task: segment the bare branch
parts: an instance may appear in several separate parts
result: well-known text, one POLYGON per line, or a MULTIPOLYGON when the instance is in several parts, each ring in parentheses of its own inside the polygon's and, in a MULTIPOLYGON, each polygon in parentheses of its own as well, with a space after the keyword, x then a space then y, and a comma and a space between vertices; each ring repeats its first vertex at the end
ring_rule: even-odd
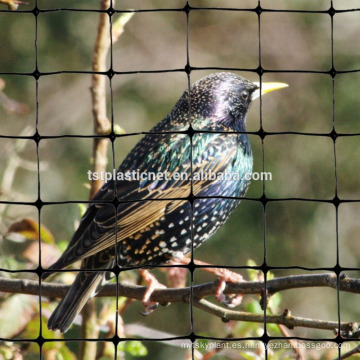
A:
MULTIPOLYGON (((326 321, 292 316, 289 311, 285 311, 282 315, 266 315, 266 323, 281 324, 291 329, 298 327, 302 327, 329 330, 334 330, 338 328, 338 321, 326 321)), ((194 306, 195 306, 211 314, 221 318, 225 322, 233 320, 251 322, 264 323, 264 314, 255 314, 244 312, 225 309, 221 307, 203 299, 199 300, 194 299, 194 306)), ((347 323, 342 323, 340 327, 345 328, 350 325, 347 323)))
MULTIPOLYGON (((193 286, 193 296, 194 306, 221 318, 223 321, 236 320, 264 323, 264 314, 251 314, 244 312, 230 310, 211 303, 203 299, 205 296, 212 296, 217 292, 218 281, 193 286)), ((318 287, 328 287, 336 290, 337 282, 336 277, 331 273, 323 274, 299 275, 278 278, 267 281, 267 294, 273 294, 277 292, 295 288, 318 287)), ((268 323, 281 324, 291 329, 298 326, 329 330, 335 331, 338 327, 338 321, 326 321, 297 317, 291 315, 289 310, 280 315, 267 315, 266 319, 268 323)), ((174 302, 190 302, 190 287, 178 288, 157 289, 152 293, 151 300, 163 304, 174 302)), ((39 286, 36 281, 26 280, 17 280, 0 278, 0 291, 5 292, 39 295, 39 286)), ((223 293, 228 294, 264 294, 264 290, 265 286, 264 282, 256 282, 228 283, 223 293)), ((118 295, 134 299, 142 300, 147 287, 129 284, 119 283, 118 288, 118 295)), ((50 298, 63 297, 67 292, 70 286, 49 283, 42 283, 42 295, 50 298)), ((345 292, 360 293, 360 279, 349 278, 343 275, 339 280, 339 290, 345 292)), ((116 291, 116 284, 107 284, 97 296, 112 296, 116 291)), ((347 333, 356 327, 356 323, 342 323, 340 331, 347 333)))
MULTIPOLYGON (((97 135, 105 135, 109 133, 111 129, 111 124, 106 113, 106 76, 98 74, 107 70, 107 66, 106 62, 110 46, 110 19, 108 15, 105 11, 111 7, 111 0, 100 0, 100 9, 99 22, 97 36, 94 48, 94 53, 92 67, 93 72, 92 77, 92 85, 91 89, 94 124, 94 133, 97 135)), ((83 338, 97 338, 99 333, 97 323, 94 299, 90 299, 86 304, 82 312, 83 316, 81 330, 81 334, 83 338)), ((107 138, 98 137, 93 139, 93 164, 92 168, 93 172, 100 172, 106 170, 107 160, 107 154, 109 139, 107 138)), ((96 343, 83 343, 80 349, 80 359, 96 359, 96 343)), ((89 197, 90 201, 103 185, 103 181, 100 179, 91 181, 91 187, 89 197)))
MULTIPOLYGON (((336 280, 331 272, 322 274, 298 275, 277 278, 267 281, 267 289, 270 294, 296 288, 319 287, 327 287, 336 289, 336 280)), ((37 281, 27 280, 9 279, 0 277, 0 292, 19 293, 33 295, 39 295, 39 289, 37 281)), ((223 294, 263 294, 265 286, 264 282, 256 281, 245 281, 241 283, 228 283, 223 294)), ((190 287, 183 288, 154 290, 151 300, 162 303, 171 302, 180 302, 190 294, 190 287)), ((147 287, 130 284, 119 283, 118 291, 120 296, 141 300, 147 287)), ((63 298, 71 286, 65 285, 52 283, 42 283, 42 295, 53 298, 63 298)), ((216 281, 193 286, 193 296, 198 299, 215 294, 218 282, 216 281)), ((350 278, 343 276, 339 281, 339 290, 352 293, 360 293, 360 279, 350 278)), ((112 296, 116 291, 116 284, 105 284, 103 288, 97 296, 112 296)))
POLYGON ((360 345, 356 347, 350 351, 342 355, 341 354, 340 360, 346 359, 351 357, 352 356, 360 353, 360 345))
MULTIPOLYGON (((81 338, 85 339, 90 338, 97 338, 99 335, 99 328, 97 320, 96 309, 95 303, 94 299, 90 299, 84 307, 82 311, 81 337, 81 338)), ((85 360, 92 359, 96 359, 97 347, 96 342, 92 342, 80 341, 80 357, 85 360)))
MULTIPOLYGON (((108 15, 105 11, 111 6, 111 0, 101 0, 101 9, 102 11, 99 16, 99 23, 97 37, 94 49, 94 53, 92 67, 93 71, 91 93, 92 97, 94 124, 94 131, 96 135, 107 135, 111 130, 111 124, 106 113, 106 85, 107 77, 98 73, 107 71, 107 57, 110 47, 110 20, 108 15)), ((109 140, 108 138, 97 137, 99 138, 94 138, 93 151, 93 172, 98 172, 106 170, 107 160, 107 152, 109 140)), ((93 180, 91 184, 91 189, 89 198, 91 199, 103 185, 103 181, 101 179, 97 180, 93 180)))
POLYGON ((294 352, 296 356, 296 360, 304 360, 305 358, 303 353, 303 349, 300 348, 298 344, 299 344, 298 340, 293 338, 292 339, 293 335, 290 332, 284 325, 280 324, 278 326, 281 332, 291 346, 291 348, 294 352))

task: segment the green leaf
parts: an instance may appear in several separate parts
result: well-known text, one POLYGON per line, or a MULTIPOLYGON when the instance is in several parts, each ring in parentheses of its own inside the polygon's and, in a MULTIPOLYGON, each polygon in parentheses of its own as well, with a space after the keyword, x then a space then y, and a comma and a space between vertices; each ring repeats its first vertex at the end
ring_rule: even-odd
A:
POLYGON ((3 360, 9 360, 13 359, 14 352, 12 350, 5 346, 0 346, 0 359, 3 360))
POLYGON ((275 276, 272 272, 268 271, 267 274, 267 281, 271 280, 275 278, 275 276))
POLYGON ((280 293, 277 293, 272 296, 271 297, 269 302, 268 307, 271 311, 273 313, 277 313, 282 301, 282 297, 280 293))
MULTIPOLYGON (((22 335, 25 338, 30 338, 34 337, 34 334, 40 334, 40 317, 41 316, 37 315, 28 323, 25 330, 22 335)), ((49 339, 63 339, 63 334, 57 334, 53 331, 48 330, 46 322, 47 319, 43 316, 42 319, 42 337, 49 339)), ((60 350, 63 345, 63 343, 57 341, 55 342, 50 341, 43 344, 42 351, 45 353, 51 350, 60 350)), ((31 348, 34 353, 38 345, 34 343, 31 344, 31 348)), ((45 308, 46 304, 42 307, 45 308)))
MULTIPOLYGON (((250 281, 258 281, 259 279, 260 274, 261 276, 261 271, 254 269, 247 269, 248 276, 250 281)), ((249 259, 247 262, 247 266, 253 267, 257 265, 253 260, 249 259)))
POLYGON ((87 206, 84 204, 77 204, 78 206, 80 218, 82 218, 82 217, 85 213, 87 209, 87 206))
MULTIPOLYGON (((0 267, 6 269, 18 270, 19 269, 24 269, 26 265, 24 262, 16 260, 13 255, 6 254, 6 256, 4 256, 0 257, 0 267)), ((3 277, 5 276, 4 273, 1 273, 2 278, 3 277)))
POLYGON ((132 17, 135 14, 133 13, 124 13, 116 19, 113 24, 113 32, 117 32, 122 30, 126 24, 132 17))
POLYGON ((267 324, 267 328, 270 333, 274 336, 283 336, 281 331, 280 330, 278 325, 276 324, 267 324))
POLYGON ((139 357, 146 356, 148 353, 147 349, 143 344, 142 342, 138 341, 129 341, 125 343, 124 350, 126 352, 133 356, 139 357))
MULTIPOLYGON (((0 312, 0 338, 11 338, 23 330, 32 318, 34 314, 37 301, 32 297, 28 295, 15 295, 11 296, 1 303, 0 312)), ((39 334, 39 332, 31 334, 31 338, 36 338, 39 334)))
POLYGON ((63 241, 60 241, 56 244, 59 249, 60 249, 60 251, 64 252, 66 249, 69 243, 69 242, 65 240, 61 240, 63 241))
POLYGON ((256 265, 255 261, 251 259, 248 259, 247 264, 246 265, 250 267, 255 267, 256 265))
POLYGON ((62 345, 59 352, 56 356, 56 360, 75 360, 77 359, 74 353, 70 351, 70 350, 67 346, 62 344, 62 345))
POLYGON ((116 124, 114 124, 114 133, 118 135, 126 134, 126 132, 120 125, 116 124))
POLYGON ((249 352, 249 351, 247 352, 242 352, 240 353, 243 359, 244 358, 246 360, 261 360, 262 358, 262 357, 253 352, 249 352))
POLYGON ((262 309, 261 308, 259 301, 255 299, 252 299, 250 302, 246 303, 245 308, 246 311, 253 313, 258 313, 262 314, 264 313, 262 309))
POLYGON ((9 227, 8 232, 18 234, 29 240, 38 241, 40 234, 41 236, 41 241, 48 244, 54 244, 55 242, 54 237, 49 229, 47 229, 44 225, 40 224, 40 229, 39 224, 37 220, 32 219, 28 218, 24 218, 14 223, 9 227))

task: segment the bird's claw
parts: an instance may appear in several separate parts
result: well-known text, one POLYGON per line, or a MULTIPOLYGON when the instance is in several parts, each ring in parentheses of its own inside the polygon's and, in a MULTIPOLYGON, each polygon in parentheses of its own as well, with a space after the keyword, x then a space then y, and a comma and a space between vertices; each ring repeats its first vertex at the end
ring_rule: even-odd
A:
POLYGON ((146 303, 145 304, 143 300, 143 305, 145 310, 140 312, 142 313, 141 314, 145 316, 150 315, 153 311, 157 309, 160 303, 156 302, 149 301, 146 303))
MULTIPOLYGON (((235 307, 241 304, 243 298, 243 294, 231 294, 225 295, 224 291, 226 287, 226 282, 235 283, 239 283, 245 281, 241 275, 230 270, 225 268, 216 268, 212 267, 206 268, 205 266, 209 265, 208 263, 197 260, 193 260, 196 265, 202 265, 202 269, 215 275, 219 277, 219 280, 215 294, 216 299, 221 303, 231 308, 235 307)), ((187 265, 189 262, 189 258, 182 258, 172 262, 176 265, 178 263, 187 265)))
POLYGON ((230 308, 233 308, 240 305, 242 301, 243 297, 243 295, 239 294, 225 295, 223 294, 222 304, 223 304, 230 308))
POLYGON ((215 296, 218 301, 222 303, 226 300, 226 295, 222 292, 225 290, 226 286, 226 281, 224 278, 220 278, 219 281, 216 291, 215 296))
MULTIPOLYGON (((218 301, 223 304, 230 308, 233 308, 241 304, 243 298, 243 294, 232 294, 226 295, 225 296, 224 291, 226 287, 226 281, 228 280, 232 280, 227 277, 223 277, 219 279, 219 282, 216 291, 215 296, 218 301)), ((241 278, 242 282, 243 281, 241 275, 237 274, 235 274, 240 276, 236 277, 238 281, 241 278)))
POLYGON ((147 285, 147 288, 144 294, 142 301, 145 311, 141 312, 141 314, 146 316, 147 315, 151 314, 159 305, 159 303, 150 300, 152 293, 157 289, 162 289, 166 288, 166 286, 162 284, 147 270, 140 270, 140 273, 147 285))

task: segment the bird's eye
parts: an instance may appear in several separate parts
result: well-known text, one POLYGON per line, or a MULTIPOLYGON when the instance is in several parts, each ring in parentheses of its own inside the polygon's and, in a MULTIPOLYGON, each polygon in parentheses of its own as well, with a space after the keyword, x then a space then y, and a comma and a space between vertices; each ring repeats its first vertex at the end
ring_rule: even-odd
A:
POLYGON ((241 96, 244 100, 248 100, 249 96, 249 92, 245 90, 241 92, 241 96))

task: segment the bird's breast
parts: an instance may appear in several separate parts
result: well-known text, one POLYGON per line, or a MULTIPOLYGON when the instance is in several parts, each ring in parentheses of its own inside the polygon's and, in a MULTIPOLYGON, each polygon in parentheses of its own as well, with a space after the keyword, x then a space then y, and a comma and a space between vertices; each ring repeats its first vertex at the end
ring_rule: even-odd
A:
POLYGON ((253 165, 253 160, 250 142, 246 134, 195 134, 193 144, 193 187, 196 189, 201 189, 197 195, 199 196, 214 197, 218 196, 227 197, 242 197, 248 188, 253 165))

